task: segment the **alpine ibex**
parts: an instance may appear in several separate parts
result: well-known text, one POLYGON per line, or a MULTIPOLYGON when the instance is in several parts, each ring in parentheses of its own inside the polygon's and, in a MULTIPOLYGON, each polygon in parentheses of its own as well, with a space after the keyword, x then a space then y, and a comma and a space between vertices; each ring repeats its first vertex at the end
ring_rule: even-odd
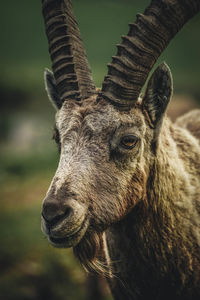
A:
POLYGON ((101 91, 95 88, 70 0, 42 0, 43 12, 53 68, 53 73, 47 70, 45 74, 46 88, 49 96, 57 110, 54 137, 60 149, 60 161, 56 172, 43 203, 42 218, 42 229, 52 244, 57 247, 73 247, 75 254, 87 270, 94 270, 107 274, 113 297, 118 300, 143 299, 157 299, 195 300, 200 299, 200 131, 200 111, 195 110, 179 118, 174 124, 166 117, 165 112, 172 94, 172 77, 168 66, 164 63, 157 67, 150 79, 143 97, 140 93, 150 71, 158 58, 170 41, 186 22, 200 10, 200 0, 153 0, 143 14, 138 14, 135 23, 131 24, 128 35, 122 37, 122 43, 117 46, 118 51, 108 66, 108 75, 105 77, 101 91))

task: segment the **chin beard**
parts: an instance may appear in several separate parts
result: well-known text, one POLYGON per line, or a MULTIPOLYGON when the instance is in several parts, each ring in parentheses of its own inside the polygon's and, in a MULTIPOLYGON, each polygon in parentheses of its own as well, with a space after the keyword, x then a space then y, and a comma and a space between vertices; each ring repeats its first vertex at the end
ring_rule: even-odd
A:
POLYGON ((91 232, 87 233, 86 234, 83 238, 73 249, 75 255, 83 266, 86 271, 89 272, 94 272, 103 275, 107 277, 109 275, 108 268, 105 257, 104 248, 103 237, 103 233, 91 232))

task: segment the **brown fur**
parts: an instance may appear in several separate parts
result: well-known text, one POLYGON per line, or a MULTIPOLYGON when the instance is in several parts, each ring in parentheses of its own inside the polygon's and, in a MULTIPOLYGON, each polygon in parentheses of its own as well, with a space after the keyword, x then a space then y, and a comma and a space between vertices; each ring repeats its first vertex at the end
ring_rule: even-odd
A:
POLYGON ((97 104, 95 96, 83 102, 82 106, 74 101, 65 101, 56 116, 57 142, 61 147, 60 160, 56 173, 43 204, 42 228, 52 244, 57 247, 73 247, 76 256, 88 271, 94 270, 108 277, 113 296, 115 300, 156 299, 196 300, 200 298, 200 184, 200 146, 199 142, 200 124, 200 111, 196 110, 181 117, 173 124, 164 114, 171 95, 171 76, 167 67, 163 64, 153 74, 143 99, 139 99, 135 107, 128 112, 119 111, 102 99, 97 104), (128 151, 121 144, 122 137, 132 135, 138 138, 136 145, 128 151))
POLYGON ((184 130, 171 124, 166 120, 165 134, 161 135, 160 146, 157 155, 152 165, 147 186, 147 199, 148 207, 140 203, 125 220, 115 226, 108 234, 109 241, 113 241, 110 247, 111 259, 119 261, 113 265, 115 278, 110 282, 115 299, 170 299, 199 299, 200 267, 200 257, 199 253, 200 239, 199 230, 200 226, 199 213, 199 194, 200 190, 199 181, 199 171, 194 171, 200 169, 200 160, 199 149, 189 132, 184 132, 184 130), (183 147, 174 147, 175 140, 181 141, 184 146, 185 138, 190 146, 190 154, 193 150, 194 157, 185 152, 183 147), (184 169, 190 170, 189 174, 181 167, 184 158, 184 169), (124 234, 117 235, 118 230, 124 234), (173 132, 172 137, 170 132, 173 132))
POLYGON ((107 277, 115 300, 170 300, 200 300, 200 110, 193 111, 181 117, 173 124, 165 115, 173 90, 172 77, 169 67, 163 62, 153 73, 149 81, 143 98, 138 97, 150 71, 158 58, 170 41, 186 22, 200 10, 200 0, 186 0, 182 1, 170 0, 161 1, 153 0, 142 14, 137 15, 136 22, 131 24, 128 35, 123 37, 117 52, 108 68, 108 73, 103 82, 101 91, 96 92, 76 21, 72 9, 71 1, 42 0, 43 13, 52 61, 53 72, 45 70, 45 84, 49 97, 57 110, 54 137, 60 151, 60 161, 56 172, 43 203, 42 216, 42 230, 54 247, 73 247, 75 254, 86 270, 98 272, 107 277))

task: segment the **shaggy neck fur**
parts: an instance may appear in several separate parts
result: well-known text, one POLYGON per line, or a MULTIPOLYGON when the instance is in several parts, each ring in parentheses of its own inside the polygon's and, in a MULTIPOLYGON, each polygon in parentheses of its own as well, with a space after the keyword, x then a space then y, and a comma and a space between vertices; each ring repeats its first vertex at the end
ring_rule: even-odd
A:
POLYGON ((144 197, 123 220, 112 226, 106 231, 107 245, 103 242, 101 233, 88 235, 75 249, 75 253, 88 271, 95 270, 109 277, 112 293, 115 299, 167 299, 171 297, 177 299, 191 299, 199 299, 198 285, 200 281, 197 268, 195 273, 195 266, 200 264, 197 251, 200 243, 198 234, 199 218, 194 207, 197 205, 197 188, 192 171, 192 164, 200 164, 197 159, 199 150, 197 140, 185 130, 171 124, 169 120, 165 119, 159 139, 156 155, 152 156, 146 188, 144 197), (193 155, 188 156, 188 148, 192 151, 193 155), (179 285, 179 295, 175 294, 179 285), (105 259, 103 255, 103 248, 107 247, 104 251, 105 259), (107 261, 107 267, 104 266, 107 261))
POLYGON ((169 297, 176 299, 199 299, 198 288, 200 280, 197 268, 195 274, 195 266, 200 264, 197 251, 200 244, 198 233, 199 223, 199 219, 195 212, 194 208, 197 203, 197 198, 194 187, 194 177, 183 168, 182 159, 186 159, 185 168, 192 170, 192 164, 197 164, 200 162, 190 157, 187 160, 187 155, 184 151, 182 142, 186 143, 189 147, 196 148, 196 154, 198 154, 198 149, 196 141, 192 136, 188 137, 188 133, 178 127, 170 125, 167 120, 160 138, 156 155, 150 168, 150 172, 147 185, 146 199, 147 207, 141 201, 124 220, 117 224, 107 231, 107 240, 113 271, 113 278, 111 281, 111 289, 115 299, 169 299, 169 297), (179 286, 179 295, 176 294, 177 286, 179 286))

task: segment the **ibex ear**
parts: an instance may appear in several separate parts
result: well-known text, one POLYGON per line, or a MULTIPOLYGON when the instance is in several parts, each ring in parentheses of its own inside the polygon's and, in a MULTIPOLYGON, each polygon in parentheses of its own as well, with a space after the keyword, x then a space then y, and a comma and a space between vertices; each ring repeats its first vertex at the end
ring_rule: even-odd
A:
POLYGON ((161 63, 163 64, 159 65, 152 75, 148 83, 144 98, 143 99, 143 108, 147 113, 149 117, 152 127, 156 128, 157 130, 161 127, 163 117, 169 102, 172 94, 173 86, 171 71, 166 63, 161 63))
POLYGON ((49 98, 51 102, 55 108, 57 110, 61 108, 62 104, 62 103, 59 96, 56 85, 56 82, 53 74, 49 69, 45 69, 44 75, 45 87, 46 90, 49 98))

